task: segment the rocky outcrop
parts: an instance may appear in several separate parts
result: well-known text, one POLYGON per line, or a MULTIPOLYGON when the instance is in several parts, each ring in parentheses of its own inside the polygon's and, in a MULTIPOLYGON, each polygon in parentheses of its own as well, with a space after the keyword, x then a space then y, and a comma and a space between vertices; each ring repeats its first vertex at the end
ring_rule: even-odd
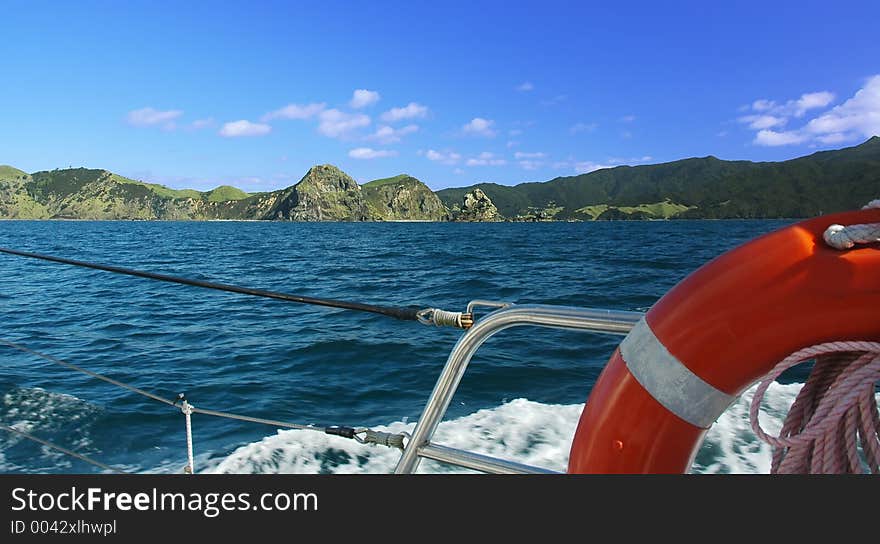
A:
POLYGON ((331 165, 313 166, 302 179, 293 187, 280 192, 280 196, 270 193, 264 196, 275 199, 265 214, 259 219, 267 219, 301 221, 365 221, 371 219, 362 191, 356 181, 336 167, 331 165))
POLYGON ((362 191, 367 203, 370 214, 374 219, 386 221, 416 220, 427 221, 445 221, 449 219, 449 212, 434 192, 418 179, 404 174, 395 177, 371 181, 362 186, 362 191))
POLYGON ((503 220, 498 210, 489 197, 480 188, 476 188, 464 195, 461 205, 452 209, 452 220, 457 221, 480 222, 494 222, 503 220))

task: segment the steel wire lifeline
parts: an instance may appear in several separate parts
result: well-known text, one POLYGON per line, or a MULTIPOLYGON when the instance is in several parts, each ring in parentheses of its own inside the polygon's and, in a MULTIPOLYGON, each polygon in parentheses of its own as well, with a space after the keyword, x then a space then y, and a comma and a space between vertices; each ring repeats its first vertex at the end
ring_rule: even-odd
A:
POLYGON ((474 323, 472 313, 446 311, 434 308, 394 307, 373 305, 355 302, 311 297, 200 280, 89 262, 42 254, 0 247, 0 252, 8 254, 75 266, 161 281, 267 298, 292 302, 379 314, 402 320, 415 321, 428 325, 443 326, 450 326, 467 329, 474 323))
MULTIPOLYGON (((407 433, 392 433, 359 427, 337 426, 321 426, 293 423, 195 407, 188 402, 183 393, 178 394, 177 399, 173 400, 149 392, 127 383, 116 380, 73 364, 48 354, 37 351, 5 338, 0 338, 0 343, 9 347, 109 383, 150 399, 180 409, 187 417, 187 445, 189 461, 188 468, 192 474, 192 455, 191 430, 189 426, 189 414, 196 413, 211 416, 298 430, 308 430, 355 440, 362 444, 380 445, 403 450, 407 433)), ((104 464, 15 428, 0 424, 0 429, 16 434, 67 454, 106 470, 122 472, 118 469, 104 464)))
POLYGON ((107 471, 122 474, 127 474, 127 472, 93 459, 87 456, 63 447, 10 426, 0 424, 0 429, 37 443, 70 456, 107 471))

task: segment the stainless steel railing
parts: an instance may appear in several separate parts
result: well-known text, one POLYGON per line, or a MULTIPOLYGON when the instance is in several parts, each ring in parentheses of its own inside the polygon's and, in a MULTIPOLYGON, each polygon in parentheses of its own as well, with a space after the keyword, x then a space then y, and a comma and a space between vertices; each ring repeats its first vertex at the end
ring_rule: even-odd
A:
POLYGON ((428 458, 484 472, 510 474, 553 473, 549 470, 435 444, 431 440, 446 411, 472 357, 485 341, 499 331, 516 326, 536 326, 626 335, 644 314, 635 312, 543 305, 514 305, 506 303, 483 301, 474 301, 468 305, 468 312, 476 306, 500 308, 477 321, 458 341, 451 352, 432 393, 395 470, 396 474, 414 473, 418 466, 421 458, 428 458))

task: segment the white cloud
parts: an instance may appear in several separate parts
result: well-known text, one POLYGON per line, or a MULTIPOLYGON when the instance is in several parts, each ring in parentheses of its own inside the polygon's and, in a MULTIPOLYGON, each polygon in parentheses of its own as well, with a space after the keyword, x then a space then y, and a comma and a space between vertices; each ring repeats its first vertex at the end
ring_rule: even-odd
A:
MULTIPOLYGON (((306 120, 314 118, 318 120, 318 132, 323 135, 335 138, 346 137, 356 130, 370 125, 371 121, 370 117, 362 113, 353 113, 345 112, 335 108, 327 109, 326 103, 295 104, 289 104, 284 107, 266 114, 261 118, 264 122, 276 119, 297 120, 306 120)), ((372 99, 359 92, 372 93, 373 91, 356 90, 353 96, 352 102, 358 99, 363 103, 372 99)))
POLYGON ((778 117, 771 115, 761 114, 763 115, 757 115, 741 116, 738 120, 743 123, 748 123, 749 128, 756 130, 761 130, 784 125, 789 121, 784 117, 778 117))
POLYGON ((162 111, 149 107, 131 111, 125 116, 128 124, 138 127, 160 126, 164 129, 172 131, 175 127, 175 120, 183 114, 183 110, 166 110, 162 111))
POLYGON ((806 122, 802 127, 785 131, 770 130, 770 128, 784 125, 793 118, 803 117, 808 111, 826 107, 834 101, 836 95, 827 91, 802 94, 798 99, 789 101, 781 105, 769 100, 760 100, 753 102, 752 107, 755 111, 767 112, 767 115, 741 117, 740 122, 749 123, 750 128, 757 131, 753 141, 754 145, 769 146, 793 145, 814 142, 825 144, 836 144, 868 137, 880 134, 880 75, 873 75, 851 98, 806 122), (760 118, 765 116, 783 120, 775 123, 766 122, 761 124, 760 118))
POLYGON ((352 132, 360 128, 368 126, 371 122, 370 117, 364 114, 358 113, 349 113, 341 111, 337 109, 330 109, 319 112, 318 116, 319 120, 318 132, 329 137, 346 137, 352 132))
POLYGON ((466 166, 500 166, 505 165, 507 161, 494 155, 492 152, 482 152, 477 156, 466 161, 466 166))
POLYGON ((459 168, 455 168, 453 171, 454 174, 459 175, 464 174, 465 172, 463 169, 459 168))
POLYGON ((267 134, 272 130, 270 125, 259 123, 255 123, 245 120, 236 121, 225 123, 219 131, 220 136, 229 137, 258 136, 267 134))
POLYGON ((449 165, 456 164, 461 160, 462 156, 455 152, 451 151, 443 152, 430 149, 423 154, 427 159, 449 165))
POLYGON ((610 165, 596 163, 591 161, 579 161, 574 163, 573 167, 576 173, 581 174, 587 173, 602 169, 611 168, 614 166, 610 165))
POLYGON ((619 119, 621 122, 628 123, 634 122, 637 118, 635 115, 625 115, 619 119))
POLYGON ((519 85, 515 88, 517 91, 524 92, 528 92, 534 90, 534 86, 531 82, 527 81, 525 81, 519 85))
POLYGON ((523 130, 519 129, 512 129, 508 131, 508 135, 513 137, 518 136, 523 134, 523 130))
POLYGON ((867 81, 863 88, 856 92, 854 96, 826 113, 812 120, 807 124, 806 129, 809 133, 824 135, 849 133, 857 137, 869 137, 880 134, 880 75, 875 75, 867 81))
POLYGON ((545 158, 547 153, 539 152, 517 152, 513 155, 517 159, 528 159, 545 158))
POLYGON ((654 158, 651 156, 642 156, 640 157, 623 158, 613 157, 606 160, 607 164, 612 165, 630 165, 644 163, 651 161, 654 158))
POLYGON ((851 134, 843 133, 832 133, 827 135, 819 136, 816 139, 822 143, 827 144, 836 144, 844 142, 853 139, 853 137, 851 134))
MULTIPOLYGON (((752 109, 759 112, 768 111, 776 107, 776 102, 763 99, 757 99, 752 104, 752 109)), ((748 105, 744 109, 748 110, 748 105)))
POLYGON ((396 156, 398 152, 391 150, 376 150, 366 147, 351 149, 348 154, 349 157, 359 159, 372 159, 396 156))
POLYGON ((832 103, 835 97, 834 94, 826 91, 803 94, 794 104, 795 109, 794 114, 797 117, 802 117, 808 110, 812 109, 823 108, 832 103))
MULTIPOLYGON (((755 100, 751 105, 751 110, 763 115, 752 115, 741 117, 740 121, 746 123, 753 123, 753 119, 766 121, 750 127, 756 130, 760 130, 785 124, 791 117, 803 117, 807 111, 828 106, 836 98, 833 93, 826 91, 804 93, 797 99, 789 100, 780 105, 775 101, 764 99, 755 100), (773 119, 779 122, 773 123, 773 119)), ((745 106, 744 110, 749 111, 749 106, 745 106)))
POLYGON ((364 89, 358 89, 353 92, 352 98, 349 103, 351 108, 358 109, 371 105, 379 101, 381 95, 377 92, 364 89))
POLYGON ((397 108, 393 108, 385 112, 381 115, 381 119, 386 122, 390 123, 406 119, 423 118, 427 116, 428 112, 428 108, 427 107, 411 101, 407 106, 397 108))
POLYGON ((556 169, 570 169, 579 174, 587 173, 602 169, 612 168, 623 165, 634 165, 647 163, 653 160, 653 156, 645 155, 644 156, 627 158, 612 157, 601 163, 592 161, 583 161, 577 160, 571 157, 564 161, 557 161, 552 163, 551 166, 556 169))
POLYGON ((478 117, 473 119, 462 127, 462 131, 466 134, 487 137, 493 137, 497 134, 493 128, 495 121, 478 117))
POLYGON ((312 103, 308 104, 289 104, 277 110, 267 113, 260 119, 265 122, 276 119, 301 120, 312 118, 324 110, 327 105, 324 103, 312 103))
POLYGON ((509 149, 510 149, 517 146, 521 144, 521 142, 519 141, 509 141, 506 143, 506 147, 509 149))
POLYGON ((403 136, 419 131, 418 125, 410 124, 397 129, 387 125, 383 125, 378 127, 375 133, 374 133, 366 138, 370 140, 375 140, 383 144, 398 143, 403 136))
POLYGON ((591 132, 597 129, 599 124, 595 123, 586 123, 580 122, 573 125, 568 129, 571 134, 576 134, 582 132, 591 132))
POLYGON ((766 146, 777 146, 797 144, 802 143, 808 140, 808 136, 797 131, 792 131, 778 132, 771 130, 760 130, 756 135, 753 142, 757 145, 766 146))

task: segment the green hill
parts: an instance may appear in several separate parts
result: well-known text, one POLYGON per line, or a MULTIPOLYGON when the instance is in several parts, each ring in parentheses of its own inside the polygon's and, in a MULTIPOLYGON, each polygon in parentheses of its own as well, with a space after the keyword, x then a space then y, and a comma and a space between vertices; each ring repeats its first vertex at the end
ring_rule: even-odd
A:
POLYGON ((391 177, 373 180, 362 185, 362 189, 365 188, 375 188, 387 185, 390 185, 398 183, 405 182, 410 179, 416 179, 406 174, 399 174, 399 175, 391 177))
POLYGON ((238 188, 226 185, 222 185, 204 194, 204 196, 207 200, 212 202, 233 201, 241 200, 246 198, 250 195, 238 188))
POLYGON ((15 179, 19 178, 23 179, 28 177, 28 174, 25 172, 8 165, 0 165, 0 180, 15 179))
POLYGON ((25 172, 10 166, 2 165, 0 169, 0 218, 31 219, 39 219, 48 218, 50 214, 41 203, 37 202, 27 190, 28 185, 31 181, 31 176, 25 172))
POLYGON ((78 219, 275 219, 302 221, 420 220, 441 221, 452 219, 467 194, 479 188, 497 211, 493 216, 522 221, 699 218, 799 218, 857 208, 880 196, 880 137, 873 137, 858 146, 822 152, 782 162, 725 161, 711 156, 643 166, 619 166, 585 174, 510 186, 486 183, 434 192, 418 179, 404 173, 358 185, 352 177, 331 165, 314 166, 297 184, 274 191, 251 194, 225 184, 207 192, 174 188, 133 180, 105 170, 76 168, 28 173, 7 165, 0 166, 0 218, 29 219, 73 218, 78 219))
POLYGON ((374 219, 383 220, 419 220, 442 221, 448 219, 448 211, 435 193, 422 182, 416 178, 405 174, 401 174, 396 176, 374 180, 364 184, 361 188, 370 214, 374 219))
POLYGON ((783 162, 724 161, 714 157, 694 158, 654 165, 614 167, 577 176, 561 177, 542 183, 524 183, 510 187, 489 183, 483 183, 468 187, 440 190, 437 194, 447 206, 455 205, 470 189, 479 188, 487 194, 505 217, 527 216, 537 210, 560 208, 555 219, 594 219, 613 209, 605 218, 746 218, 805 217, 860 207, 880 194, 880 138, 876 136, 857 146, 838 150, 821 152, 783 162))

